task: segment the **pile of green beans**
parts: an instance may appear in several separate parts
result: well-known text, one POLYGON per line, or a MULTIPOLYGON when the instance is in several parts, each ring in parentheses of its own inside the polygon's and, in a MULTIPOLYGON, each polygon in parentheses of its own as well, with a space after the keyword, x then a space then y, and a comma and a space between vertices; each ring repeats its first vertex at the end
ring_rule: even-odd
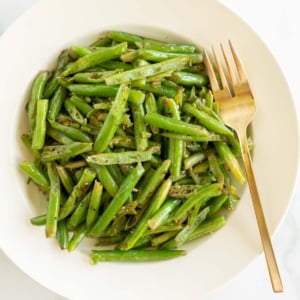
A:
POLYGON ((34 160, 20 163, 20 167, 47 197, 48 209, 44 214, 31 218, 31 224, 45 226, 46 237, 56 238, 60 248, 72 251, 85 239, 95 239, 95 245, 90 254, 92 263, 109 260, 124 261, 147 261, 169 259, 185 254, 185 250, 179 249, 186 243, 218 230, 226 223, 226 211, 233 209, 238 198, 232 179, 241 184, 245 181, 238 159, 240 150, 237 140, 232 130, 224 125, 218 115, 218 108, 213 98, 205 68, 202 61, 202 54, 193 44, 180 44, 163 42, 124 32, 110 31, 88 46, 76 45, 62 51, 58 58, 55 70, 40 72, 33 83, 30 98, 26 107, 29 127, 29 131, 21 137, 23 141, 33 154, 34 160))

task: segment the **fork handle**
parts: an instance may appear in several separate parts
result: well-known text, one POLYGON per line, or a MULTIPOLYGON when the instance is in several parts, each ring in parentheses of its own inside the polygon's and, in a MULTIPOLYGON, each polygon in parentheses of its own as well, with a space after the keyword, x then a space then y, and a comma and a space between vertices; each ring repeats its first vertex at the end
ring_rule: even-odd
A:
POLYGON ((264 215, 257 187, 253 170, 252 163, 249 151, 247 140, 246 130, 242 130, 242 132, 237 132, 240 143, 242 150, 242 156, 243 160, 249 187, 253 205, 259 230, 262 243, 270 277, 274 293, 275 292, 283 292, 283 287, 282 282, 276 260, 267 226, 264 215))

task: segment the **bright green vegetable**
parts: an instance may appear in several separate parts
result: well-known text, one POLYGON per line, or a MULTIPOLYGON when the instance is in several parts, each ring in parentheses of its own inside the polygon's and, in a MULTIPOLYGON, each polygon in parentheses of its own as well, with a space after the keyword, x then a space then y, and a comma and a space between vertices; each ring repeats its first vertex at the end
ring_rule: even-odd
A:
POLYGON ((53 70, 40 72, 33 81, 27 108, 29 131, 21 136, 27 151, 32 153, 34 162, 21 162, 20 167, 28 177, 45 195, 48 200, 48 210, 30 220, 33 225, 45 226, 47 236, 56 237, 58 247, 72 251, 78 247, 83 240, 92 239, 83 246, 93 243, 97 246, 109 246, 116 250, 93 250, 91 254, 92 264, 104 260, 127 261, 148 261, 172 258, 185 254, 183 250, 175 250, 191 240, 217 230, 225 224, 225 210, 232 210, 237 205, 239 197, 233 182, 244 182, 244 175, 239 163, 241 152, 237 139, 230 128, 226 127, 218 114, 218 108, 214 100, 202 60, 202 51, 192 44, 165 42, 125 32, 109 31, 90 45, 74 45, 62 51, 53 70))

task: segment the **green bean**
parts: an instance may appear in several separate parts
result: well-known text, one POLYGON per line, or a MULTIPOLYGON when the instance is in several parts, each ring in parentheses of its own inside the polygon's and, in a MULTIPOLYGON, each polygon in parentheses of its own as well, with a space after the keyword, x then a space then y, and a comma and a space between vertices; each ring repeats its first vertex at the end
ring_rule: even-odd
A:
MULTIPOLYGON (((171 161, 170 169, 170 173, 173 178, 177 178, 180 174, 182 166, 183 156, 184 147, 184 143, 182 140, 174 139, 169 139, 169 158, 171 161)), ((167 98, 166 97, 164 101, 165 103, 166 109, 170 114, 173 119, 176 120, 180 121, 181 119, 179 108, 178 106, 173 99, 167 98)))
POLYGON ((55 121, 61 108, 61 107, 66 96, 66 90, 64 87, 60 86, 59 86, 55 92, 49 103, 48 117, 49 122, 54 121, 55 121))
POLYGON ((181 84, 181 85, 190 87, 195 86, 199 87, 206 86, 208 83, 208 79, 207 75, 201 74, 189 73, 191 72, 178 71, 180 72, 175 72, 168 78, 171 80, 177 83, 177 84, 181 84))
POLYGON ((86 220, 87 213, 90 201, 91 192, 85 195, 85 196, 79 203, 72 214, 68 219, 67 224, 68 228, 71 230, 75 229, 76 227, 84 221, 86 220))
POLYGON ((184 250, 131 250, 127 251, 115 250, 91 250, 91 263, 96 264, 101 261, 129 261, 133 262, 152 261, 156 261, 170 259, 187 254, 184 250))
POLYGON ((65 218, 64 220, 58 221, 57 226, 56 238, 59 245, 62 250, 67 248, 69 241, 69 234, 66 223, 66 222, 65 218))
POLYGON ((72 191, 74 187, 74 183, 72 178, 70 174, 68 172, 64 167, 60 165, 56 165, 56 167, 58 174, 60 178, 60 180, 66 191, 70 194, 72 191))
POLYGON ((153 151, 149 150, 145 151, 132 151, 108 153, 102 153, 89 156, 86 158, 88 162, 95 164, 105 165, 120 164, 131 164, 139 162, 149 161, 152 157, 153 151))
POLYGON ((110 31, 108 32, 107 33, 107 37, 115 41, 120 42, 128 42, 133 44, 137 42, 142 42, 143 38, 137 35, 125 32, 115 31, 110 31))
POLYGON ((172 182, 171 178, 167 178, 169 179, 164 180, 156 192, 151 201, 145 212, 134 228, 130 232, 122 242, 119 246, 119 249, 124 250, 128 250, 134 247, 136 243, 143 235, 147 229, 148 225, 147 223, 149 219, 153 216, 165 201, 169 192, 172 182))
POLYGON ((185 184, 179 184, 176 182, 172 187, 170 190, 169 195, 171 197, 173 197, 179 199, 185 199, 189 197, 195 190, 199 189, 200 186, 199 185, 191 184, 193 185, 185 184))
MULTIPOLYGON (((117 86, 107 86, 103 84, 99 83, 101 84, 71 84, 66 87, 72 92, 77 95, 88 96, 112 97, 115 97, 118 91, 119 87, 117 86)), ((128 97, 128 101, 132 103, 139 104, 143 103, 145 97, 144 93, 138 90, 130 89, 128 97)))
POLYGON ((133 118, 134 126, 134 130, 135 144, 138 151, 143 151, 147 149, 148 147, 148 138, 144 135, 147 131, 146 125, 144 121, 144 118, 145 114, 143 105, 141 104, 138 105, 131 103, 130 107, 133 118))
POLYGON ((19 166, 29 177, 31 179, 44 191, 49 191, 50 187, 49 179, 48 178, 46 174, 39 168, 37 164, 31 162, 25 161, 21 163, 20 162, 19 166))
POLYGON ((177 199, 172 199, 170 198, 165 201, 165 202, 160 208, 147 222, 148 226, 151 230, 151 231, 156 229, 163 224, 170 214, 181 202, 181 201, 177 199))
POLYGON ((159 186, 165 177, 169 169, 170 165, 170 160, 165 160, 161 165, 153 174, 153 175, 145 185, 144 187, 140 189, 138 194, 136 198, 136 200, 139 204, 139 206, 141 206, 147 202, 153 194, 158 186, 159 186))
POLYGON ((64 168, 69 169, 73 169, 85 167, 87 166, 87 163, 85 159, 80 159, 82 160, 70 161, 66 163, 64 163, 64 168))
POLYGON ((60 76, 64 77, 84 70, 95 66, 98 65, 103 62, 111 59, 118 58, 121 54, 125 52, 127 48, 127 43, 122 43, 115 46, 109 47, 105 49, 101 49, 90 54, 85 55, 69 65, 60 75, 60 76))
POLYGON ((237 182, 241 184, 245 182, 245 178, 243 174, 243 172, 239 163, 236 157, 234 156, 229 147, 225 142, 215 142, 214 145, 216 149, 219 156, 224 160, 225 164, 231 172, 234 177, 237 181, 237 182))
POLYGON ((81 125, 85 125, 87 124, 87 120, 76 107, 69 99, 66 99, 64 102, 64 106, 66 111, 73 120, 81 125))
POLYGON ((72 213, 75 209, 77 205, 82 199, 86 193, 93 181, 96 176, 96 175, 95 171, 89 168, 85 168, 79 180, 73 189, 67 200, 61 208, 59 216, 59 220, 61 220, 65 218, 72 213))
POLYGON ((209 234, 219 229, 223 226, 225 225, 226 221, 224 216, 222 214, 221 216, 217 216, 209 219, 201 224, 188 236, 187 241, 191 241, 199 238, 207 234, 209 234))
POLYGON ((205 137, 209 136, 209 132, 203 127, 199 125, 196 125, 185 122, 181 120, 178 120, 161 115, 154 113, 149 113, 145 115, 145 120, 148 124, 156 126, 162 129, 168 130, 177 133, 201 137, 205 137))
POLYGON ((124 235, 120 234, 119 235, 113 236, 103 237, 99 237, 97 240, 96 246, 105 246, 116 245, 114 244, 121 242, 124 237, 124 235))
POLYGON ((202 206, 209 199, 213 197, 219 196, 222 192, 220 188, 220 184, 218 183, 213 183, 206 186, 201 187, 190 196, 187 199, 177 210, 174 216, 174 219, 177 220, 179 219, 189 210, 197 203, 201 203, 202 206))
POLYGON ((84 116, 88 116, 93 110, 93 107, 79 97, 72 95, 69 100, 84 116))
POLYGON ((97 175, 98 180, 100 181, 109 195, 113 197, 117 192, 119 188, 119 187, 115 180, 112 176, 107 167, 108 166, 102 165, 98 165, 90 163, 89 164, 95 171, 97 175))
POLYGON ((105 81, 105 77, 106 78, 119 73, 123 70, 121 69, 114 69, 116 70, 109 71, 89 72, 76 73, 72 78, 72 81, 82 83, 100 83, 105 81))
POLYGON ((209 168, 212 174, 216 177, 218 182, 223 186, 225 182, 225 178, 223 171, 220 166, 217 158, 214 152, 212 152, 208 154, 207 159, 208 157, 209 168))
POLYGON ((188 54, 182 53, 163 52, 161 51, 146 49, 140 49, 138 52, 140 58, 144 59, 148 61, 157 62, 159 62, 173 58, 183 56, 188 56, 190 60, 191 63, 194 64, 203 62, 203 58, 201 53, 188 54))
POLYGON ((70 252, 74 250, 74 249, 78 247, 82 240, 84 239, 88 232, 84 223, 77 228, 68 244, 67 248, 68 252, 70 252))
POLYGON ((46 133, 47 133, 48 137, 49 136, 53 139, 61 144, 69 144, 74 143, 74 140, 73 140, 61 132, 55 129, 48 124, 46 133))
POLYGON ((44 90, 44 95, 42 96, 46 99, 50 99, 50 98, 54 93, 57 89, 60 89, 59 85, 58 78, 60 74, 68 63, 69 61, 68 50, 63 50, 59 56, 57 62, 57 67, 54 73, 50 79, 47 83, 44 90))
POLYGON ((160 51, 164 52, 179 53, 183 53, 187 54, 194 53, 196 49, 195 45, 191 44, 184 44, 172 43, 162 42, 160 41, 147 38, 144 38, 141 44, 138 42, 135 43, 140 47, 138 48, 143 48, 147 49, 160 51))
POLYGON ((227 194, 223 194, 219 196, 214 198, 211 202, 210 205, 210 210, 208 214, 208 216, 212 216, 213 215, 220 210, 220 209, 223 205, 228 199, 229 196, 227 194))
MULTIPOLYGON (((151 244, 153 247, 157 247, 171 239, 178 234, 178 231, 168 231, 170 232, 165 232, 160 235, 155 237, 151 240, 151 244)), ((160 249, 163 249, 163 247, 160 247, 160 249)))
POLYGON ((183 110, 187 113, 189 113, 196 117, 199 120, 200 124, 204 126, 213 132, 222 134, 232 136, 233 134, 232 130, 225 126, 225 125, 209 115, 202 111, 197 109, 196 107, 191 104, 186 103, 183 107, 183 110))
POLYGON ((36 116, 35 126, 33 130, 32 145, 32 149, 37 150, 39 150, 43 148, 45 142, 46 132, 46 120, 48 109, 48 100, 46 99, 41 99, 37 101, 36 116))
POLYGON ((47 171, 50 182, 49 202, 48 207, 46 225, 46 237, 55 237, 56 235, 58 217, 59 213, 60 203, 61 193, 60 182, 58 174, 56 168, 56 164, 53 162, 49 162, 51 163, 47 163, 47 171))
MULTIPOLYGON (((107 167, 110 173, 118 185, 120 185, 124 179, 124 177, 118 165, 108 165, 107 167)), ((107 153, 111 153, 113 151, 109 148, 107 148, 106 151, 107 153)))
POLYGON ((149 77, 149 76, 153 76, 170 70, 179 70, 189 63, 190 58, 187 56, 180 56, 171 59, 165 60, 165 61, 140 67, 107 77, 105 79, 106 85, 115 85, 123 83, 127 83, 131 81, 149 77))
POLYGON ((137 165, 129 175, 125 178, 116 194, 94 226, 93 226, 89 234, 91 237, 100 235, 104 231, 120 209, 126 201, 137 183, 143 174, 145 170, 141 164, 137 164, 137 165))
MULTIPOLYGON (((146 113, 157 113, 157 105, 156 100, 153 94, 154 93, 147 93, 147 94, 145 98, 145 102, 144 104, 146 113)), ((158 128, 154 126, 150 126, 150 128, 153 134, 157 134, 159 133, 159 129, 158 128)))
POLYGON ((101 198, 103 190, 103 185, 99 182, 96 180, 95 180, 93 188, 91 195, 87 213, 86 221, 86 225, 88 229, 92 227, 94 224, 98 216, 99 210, 101 203, 101 198))
POLYGON ((91 140, 90 136, 83 132, 79 129, 68 126, 63 125, 57 122, 51 122, 51 126, 58 131, 64 134, 73 140, 76 141, 84 143, 88 143, 92 141, 91 140))
POLYGON ((92 47, 107 46, 111 44, 111 39, 108 37, 100 37, 90 45, 92 47))
POLYGON ((46 223, 47 218, 47 214, 41 214, 43 215, 39 215, 30 219, 31 224, 37 226, 44 226, 46 223))
POLYGON ((99 153, 103 152, 107 148, 117 129, 121 122, 121 120, 125 107, 129 93, 130 89, 128 85, 122 84, 120 86, 111 108, 98 135, 97 136, 94 145, 94 150, 99 153))
POLYGON ((75 54, 76 58, 82 57, 88 55, 92 53, 92 52, 89 48, 77 45, 73 45, 72 47, 71 45, 71 50, 72 54, 75 54))
POLYGON ((174 240, 177 248, 181 247, 186 241, 188 238, 198 227, 206 218, 210 210, 210 208, 208 207, 206 207, 197 215, 194 222, 190 225, 186 225, 176 236, 174 240))
POLYGON ((93 143, 87 143, 73 142, 75 143, 64 145, 45 146, 41 155, 41 161, 46 162, 61 159, 68 159, 74 157, 78 155, 92 150, 93 143))
POLYGON ((211 133, 210 133, 206 136, 200 136, 202 137, 197 136, 187 135, 169 132, 163 132, 165 133, 161 133, 161 136, 167 137, 169 138, 176 139, 189 142, 203 142, 218 141, 222 140, 221 136, 217 134, 211 133))
POLYGON ((36 120, 36 112, 38 99, 39 100, 43 98, 44 90, 47 81, 50 73, 47 71, 43 72, 42 72, 35 78, 31 91, 31 96, 27 106, 28 112, 28 120, 31 133, 34 129, 36 120))
POLYGON ((187 170, 191 168, 197 164, 204 161, 206 159, 206 155, 202 152, 197 152, 184 159, 184 169, 187 170))
POLYGON ((102 67, 107 70, 123 69, 124 71, 129 70, 133 68, 133 65, 120 61, 113 60, 109 60, 109 61, 104 62, 98 65, 101 67, 102 67))
MULTIPOLYGON (((132 87, 138 88, 147 92, 150 92, 158 96, 165 96, 169 98, 175 98, 177 92, 177 88, 176 87, 172 87, 162 84, 158 87, 154 87, 152 84, 148 83, 141 83, 137 81, 135 81, 131 83, 132 87)), ((186 95, 184 95, 184 100, 186 97, 186 95)))

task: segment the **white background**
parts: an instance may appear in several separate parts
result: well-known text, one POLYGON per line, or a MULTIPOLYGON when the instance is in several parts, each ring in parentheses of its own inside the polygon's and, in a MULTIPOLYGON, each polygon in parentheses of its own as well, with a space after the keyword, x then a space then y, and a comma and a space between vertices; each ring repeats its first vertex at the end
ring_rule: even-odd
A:
MULTIPOLYGON (((252 299, 277 300, 300 300, 300 206, 299 202, 300 196, 300 182, 298 182, 295 193, 289 212, 273 240, 274 248, 277 255, 285 290, 284 294, 273 294, 270 284, 263 255, 253 262, 230 282, 200 300, 211 300, 228 299, 235 300, 239 299, 248 300, 252 299)), ((222 0, 220 2, 232 9, 253 28, 271 50, 282 69, 288 81, 296 103, 297 112, 300 120, 300 41, 299 43, 300 33, 299 0, 293 0, 263 0, 222 0)), ((46 300, 62 300, 65 299, 39 285, 17 268, 0 250, 0 299, 9 300, 13 299, 32 300, 41 299, 46 300)), ((0 0, 0 34, 21 14, 39 0, 0 0)))

